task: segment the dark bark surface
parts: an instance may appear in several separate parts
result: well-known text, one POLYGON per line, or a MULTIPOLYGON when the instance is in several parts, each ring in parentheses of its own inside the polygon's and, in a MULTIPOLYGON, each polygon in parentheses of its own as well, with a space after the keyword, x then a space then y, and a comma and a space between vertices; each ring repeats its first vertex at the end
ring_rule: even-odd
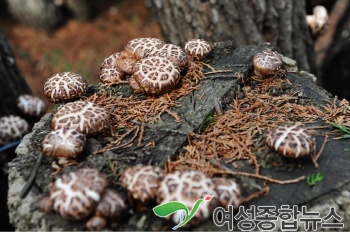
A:
POLYGON ((344 13, 335 30, 332 42, 327 50, 323 63, 322 68, 322 79, 324 88, 340 98, 350 99, 350 78, 349 80, 350 72, 350 55, 349 57, 350 49, 350 5, 349 3, 344 13))
POLYGON ((232 39, 236 40, 239 44, 258 44, 264 42, 269 42, 281 53, 297 61, 300 68, 306 71, 314 71, 314 62, 313 42, 306 24, 306 9, 304 0, 299 1, 285 0, 287 1, 269 0, 245 1, 236 0, 228 1, 207 1, 195 0, 189 1, 167 0, 149 0, 152 4, 151 9, 155 16, 161 28, 164 39, 171 43, 183 45, 188 39, 197 38, 202 38, 208 41, 213 42, 223 41, 232 39))
MULTIPOLYGON (((136 146, 137 140, 132 147, 108 151, 93 156, 94 151, 99 150, 103 144, 98 136, 89 137, 87 148, 84 153, 81 167, 91 167, 107 173, 109 169, 109 160, 116 160, 122 167, 141 163, 162 166, 167 160, 175 157, 186 142, 188 132, 198 130, 200 125, 214 109, 214 98, 220 99, 225 109, 240 92, 240 82, 236 75, 238 73, 246 77, 253 73, 251 59, 254 54, 268 47, 266 45, 256 46, 237 46, 232 42, 216 44, 206 61, 217 70, 225 70, 225 72, 207 74, 201 83, 199 89, 186 96, 180 104, 172 109, 181 116, 181 122, 176 122, 169 115, 164 114, 159 122, 153 125, 146 125, 141 147, 136 146), (145 146, 151 141, 158 145, 151 147, 145 146)), ((10 163, 10 173, 9 177, 10 187, 8 202, 12 222, 17 230, 84 230, 85 221, 79 222, 69 222, 54 214, 45 215, 37 211, 37 204, 48 192, 48 184, 55 178, 50 175, 52 158, 44 157, 43 162, 39 169, 38 174, 33 187, 25 199, 20 198, 20 192, 29 176, 37 157, 40 153, 40 144, 43 136, 51 130, 50 125, 52 115, 46 115, 33 129, 32 133, 26 136, 16 151, 19 156, 10 163)), ((273 168, 271 164, 264 165, 261 172, 265 175, 282 180, 290 179, 318 171, 324 173, 325 179, 321 184, 312 188, 304 182, 286 185, 270 184, 270 194, 266 197, 261 197, 250 202, 249 204, 260 205, 280 206, 281 204, 294 205, 304 205, 321 196, 331 193, 349 182, 350 171, 347 167, 350 161, 343 151, 348 147, 348 140, 333 140, 327 144, 319 163, 321 167, 317 171, 308 157, 302 160, 302 168, 293 168, 287 171, 273 168)), ((121 218, 112 222, 107 228, 113 230, 171 230, 172 224, 165 220, 155 216, 150 206, 144 211, 134 210, 127 213, 121 218)), ((316 106, 321 107, 325 100, 332 100, 328 93, 303 76, 295 73, 289 72, 286 77, 293 85, 288 91, 297 91, 303 93, 300 101, 312 102, 316 106)), ((240 185, 244 187, 245 194, 256 191, 254 186, 262 184, 262 180, 250 180, 236 176, 240 185)), ((121 87, 105 89, 110 93, 127 96, 131 94, 130 87, 126 85, 121 87)), ((218 230, 211 218, 194 230, 218 230)), ((243 162, 236 171, 246 171, 251 169, 251 165, 247 165, 243 162)), ((101 86, 90 87, 90 94, 97 91, 101 86)), ((67 172, 78 167, 69 166, 64 168, 63 172, 67 172)), ((322 136, 316 136, 317 143, 322 145, 322 136)), ((125 195, 125 190, 118 186, 113 187, 125 195)), ((314 126, 324 126, 325 122, 320 120, 314 126)), ((223 161, 222 166, 233 167, 223 161)), ((226 230, 225 226, 218 229, 226 230)))
POLYGON ((16 103, 18 96, 22 94, 28 94, 31 92, 29 88, 16 63, 14 55, 10 47, 4 34, 0 30, 0 89, 1 87, 0 94, 0 117, 6 115, 15 114, 15 115, 19 114, 16 103))

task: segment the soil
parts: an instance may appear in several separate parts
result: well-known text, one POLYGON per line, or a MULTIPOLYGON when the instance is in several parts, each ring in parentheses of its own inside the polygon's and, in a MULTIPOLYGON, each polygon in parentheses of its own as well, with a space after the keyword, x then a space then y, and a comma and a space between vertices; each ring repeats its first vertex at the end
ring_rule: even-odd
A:
MULTIPOLYGON (((70 19, 61 27, 50 31, 37 29, 22 25, 16 22, 4 11, 0 16, 0 29, 5 33, 15 55, 17 63, 21 71, 32 91, 34 95, 44 99, 42 88, 47 78, 58 72, 70 71, 78 73, 84 76, 90 85, 99 83, 98 74, 100 66, 104 58, 116 52, 123 50, 124 46, 129 40, 139 37, 152 37, 161 38, 160 29, 146 8, 144 0, 122 1, 103 0, 101 1, 92 1, 95 13, 95 17, 91 21, 85 22, 79 21, 75 19, 70 19)), ((49 112, 54 105, 50 105, 49 112)))

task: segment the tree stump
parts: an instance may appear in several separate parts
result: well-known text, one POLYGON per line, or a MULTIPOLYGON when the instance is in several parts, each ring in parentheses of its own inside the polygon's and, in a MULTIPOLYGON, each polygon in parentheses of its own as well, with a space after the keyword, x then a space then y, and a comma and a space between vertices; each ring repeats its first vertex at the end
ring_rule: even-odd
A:
MULTIPOLYGON (((212 114, 216 104, 214 99, 220 99, 223 110, 227 110, 233 100, 239 98, 243 93, 242 88, 254 84, 254 80, 248 78, 253 75, 252 56, 257 53, 270 47, 266 44, 255 46, 239 46, 233 42, 216 43, 205 62, 216 70, 207 70, 197 89, 183 98, 172 110, 180 116, 181 120, 176 122, 169 114, 164 113, 156 124, 146 124, 141 145, 137 146, 138 141, 134 141, 132 145, 126 148, 114 149, 94 154, 104 146, 103 138, 99 136, 90 136, 87 141, 88 145, 81 160, 82 164, 78 167, 89 167, 97 169, 111 175, 111 160, 118 162, 120 168, 141 163, 157 165, 161 167, 169 160, 174 160, 188 142, 188 133, 199 131, 201 126, 208 116, 212 114), (148 146, 152 141, 156 146, 148 146)), ((270 191, 268 196, 262 196, 248 202, 245 206, 254 205, 266 205, 278 207, 282 205, 304 205, 317 207, 332 199, 341 198, 340 187, 349 184, 349 177, 348 141, 344 140, 334 140, 331 134, 319 161, 319 169, 315 168, 310 158, 306 157, 300 161, 300 168, 297 161, 285 161, 285 166, 277 168, 269 161, 266 148, 258 157, 261 162, 261 174, 271 178, 282 180, 292 179, 312 173, 321 172, 324 176, 324 181, 312 187, 304 181, 291 184, 268 183, 270 191), (318 202, 325 195, 331 197, 318 202)), ((44 116, 36 125, 31 133, 27 135, 16 150, 18 157, 10 163, 8 206, 10 210, 11 221, 17 230, 84 230, 86 221, 76 222, 69 222, 64 220, 56 214, 45 215, 37 210, 37 203, 48 194, 48 184, 56 178, 50 175, 52 171, 51 165, 52 158, 45 157, 38 171, 34 186, 25 198, 20 199, 20 193, 40 153, 40 142, 50 130, 52 114, 44 116)), ((333 102, 332 96, 324 90, 313 83, 311 74, 297 70, 294 62, 288 58, 284 58, 287 74, 285 78, 292 84, 287 91, 295 91, 299 93, 297 101, 310 103, 321 110, 325 105, 325 101, 333 102)), ((121 220, 112 221, 106 229, 113 230, 171 230, 173 224, 166 220, 155 216, 152 210, 153 205, 143 211, 139 211, 134 208, 123 216, 121 220)), ((265 179, 251 179, 243 176, 235 175, 234 177, 243 188, 245 197, 257 191, 256 186, 262 186, 265 179)), ((133 94, 128 85, 122 85, 115 87, 105 87, 100 86, 90 86, 89 91, 90 95, 102 88, 111 95, 118 95, 129 96, 133 94)), ((312 125, 318 129, 316 137, 318 151, 324 140, 322 133, 331 131, 324 120, 318 120, 312 125)), ((226 170, 248 172, 253 173, 251 165, 244 161, 240 162, 236 170, 231 164, 221 160, 220 166, 226 170)), ((211 217, 207 221, 194 229, 227 230, 226 226, 218 228, 214 224, 211 217)), ((285 94, 283 89, 274 89, 270 94, 278 96, 285 94)), ((125 190, 118 185, 112 185, 115 189, 126 195, 125 190)), ((63 173, 78 168, 73 166, 63 168, 63 173)), ((348 207, 340 212, 344 216, 350 212, 348 207)), ((331 204, 342 205, 334 200, 331 204)), ((258 136, 264 136, 264 132, 258 136)))

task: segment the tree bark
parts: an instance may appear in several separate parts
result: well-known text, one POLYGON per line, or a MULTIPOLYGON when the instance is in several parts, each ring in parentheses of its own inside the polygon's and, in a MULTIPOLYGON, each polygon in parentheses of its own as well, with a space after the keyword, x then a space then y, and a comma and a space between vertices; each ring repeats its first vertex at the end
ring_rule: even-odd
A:
POLYGON ((19 95, 24 94, 28 94, 31 92, 17 65, 12 51, 3 32, 0 31, 0 89, 1 87, 0 96, 0 117, 2 116, 19 113, 16 104, 17 99, 19 95))
POLYGON ((166 41, 177 44, 182 45, 189 39, 194 38, 202 38, 210 42, 215 42, 235 39, 240 44, 259 44, 266 41, 276 48, 278 52, 297 61, 300 68, 307 71, 314 71, 315 63, 313 47, 313 41, 305 20, 306 15, 305 4, 304 0, 297 1, 289 0, 265 0, 247 1, 233 0, 229 1, 207 0, 193 0, 189 1, 179 0, 149 0, 152 11, 161 28, 162 33, 166 41))

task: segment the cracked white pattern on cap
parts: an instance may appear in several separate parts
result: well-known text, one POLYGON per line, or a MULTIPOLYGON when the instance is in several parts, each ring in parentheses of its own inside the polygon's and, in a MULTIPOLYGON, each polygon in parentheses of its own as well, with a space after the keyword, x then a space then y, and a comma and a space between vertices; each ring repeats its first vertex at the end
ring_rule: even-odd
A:
POLYGON ((266 139, 266 143, 268 146, 284 156, 291 158, 297 158, 302 157, 311 153, 315 151, 315 144, 316 144, 315 140, 306 129, 302 128, 295 124, 293 125, 282 125, 275 128, 270 131, 267 135, 266 139))
POLYGON ((146 202, 151 200, 155 198, 159 184, 165 174, 163 170, 156 166, 146 165, 142 165, 140 164, 129 168, 124 171, 121 177, 121 182, 122 186, 126 188, 130 192, 134 199, 139 200, 142 202, 146 202))
POLYGON ((84 168, 74 172, 70 172, 63 175, 50 185, 50 198, 53 203, 53 210, 67 220, 80 220, 88 217, 94 211, 104 192, 108 184, 105 176, 97 171, 98 170, 84 168))
POLYGON ((98 75, 99 78, 102 83, 108 83, 112 84, 113 83, 117 83, 121 81, 125 74, 123 70, 118 66, 118 62, 120 58, 120 52, 111 55, 105 59, 101 65, 100 71, 98 75))
POLYGON ((185 49, 188 55, 192 57, 196 58, 199 60, 203 59, 211 50, 211 48, 210 44, 206 41, 202 39, 194 39, 187 41, 185 45, 185 49))
POLYGON ((170 90, 177 85, 180 79, 180 72, 177 66, 169 59, 155 56, 151 56, 141 59, 135 64, 133 77, 142 91, 149 94, 153 95, 157 95, 162 94, 170 90))
POLYGON ((239 187, 234 180, 221 177, 216 177, 212 179, 215 185, 217 194, 218 194, 218 199, 222 207, 226 208, 228 206, 232 204, 233 208, 238 208, 241 202, 241 192, 239 187))
POLYGON ((44 87, 44 94, 46 98, 49 102, 56 103, 70 101, 80 97, 86 93, 88 85, 85 79, 80 75, 75 73, 69 72, 61 72, 63 73, 58 73, 54 75, 45 82, 44 87))
POLYGON ((28 94, 22 94, 24 95, 20 95, 17 100, 17 106, 21 111, 23 114, 31 116, 40 116, 44 114, 46 110, 46 106, 44 102, 39 98, 28 94))
POLYGON ((188 58, 184 50, 180 47, 176 45, 172 44, 159 44, 152 50, 147 53, 146 52, 146 56, 155 56, 169 58, 172 62, 173 60, 174 64, 178 66, 180 70, 180 72, 183 72, 187 70, 188 66, 188 58))
POLYGON ((28 131, 29 127, 28 123, 25 120, 18 116, 8 115, 10 116, 6 116, 0 117, 0 145, 5 145, 12 141, 16 139, 22 138, 28 131))
POLYGON ((45 136, 41 144, 42 153, 48 156, 58 157, 62 157, 68 159, 74 159, 83 152, 85 146, 86 140, 86 136, 75 129, 62 128, 60 129, 54 130, 45 136))
POLYGON ((57 111, 54 115, 52 119, 52 129, 54 130, 62 128, 72 128, 77 130, 82 133, 87 134, 91 134, 103 131, 109 127, 109 114, 107 110, 103 107, 91 102, 85 101, 80 100, 80 101, 71 102, 59 107, 57 111))
POLYGON ((255 54, 253 57, 253 62, 255 73, 260 76, 266 77, 270 76, 274 76, 280 73, 282 70, 281 71, 282 65, 282 60, 280 56, 277 52, 268 50, 255 54))
POLYGON ((127 51, 132 54, 133 54, 136 59, 140 59, 144 57, 147 53, 154 49, 157 45, 164 44, 164 42, 159 39, 155 38, 135 38, 137 39, 130 40, 127 44, 125 48, 125 51, 127 51))
MULTIPOLYGON (((197 224, 201 221, 210 217, 215 207, 217 207, 219 203, 217 198, 217 194, 215 189, 215 185, 211 178, 207 177, 204 173, 197 171, 192 170, 190 171, 176 171, 172 173, 166 174, 160 184, 158 191, 157 198, 157 202, 161 204, 172 201, 179 201, 185 204, 190 211, 192 209, 196 201, 200 198, 204 198, 209 195, 212 196, 211 201, 203 201, 200 206, 197 212, 188 224, 197 224)), ((179 223, 180 212, 178 211, 172 215, 172 218, 175 223, 179 223)))

